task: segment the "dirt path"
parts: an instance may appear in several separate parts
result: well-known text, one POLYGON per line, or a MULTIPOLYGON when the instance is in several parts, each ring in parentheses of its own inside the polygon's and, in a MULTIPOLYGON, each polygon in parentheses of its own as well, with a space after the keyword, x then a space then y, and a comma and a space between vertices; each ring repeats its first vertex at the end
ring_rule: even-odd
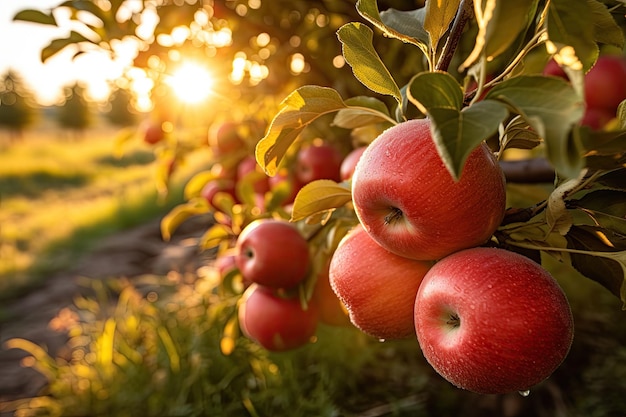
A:
POLYGON ((0 324, 0 416, 4 416, 2 404, 15 399, 33 397, 45 387, 46 382, 42 375, 30 368, 22 366, 21 362, 27 353, 17 349, 6 350, 3 343, 12 338, 23 338, 47 347, 48 351, 53 354, 63 346, 67 339, 65 334, 54 331, 49 326, 50 320, 56 316, 61 309, 71 305, 75 296, 84 292, 86 287, 78 285, 77 278, 99 279, 120 277, 129 278, 147 274, 164 275, 169 271, 188 272, 195 272, 198 267, 210 261, 211 255, 207 253, 200 254, 197 245, 199 239, 209 224, 209 219, 196 218, 187 222, 180 227, 170 242, 162 242, 158 220, 107 238, 91 253, 80 260, 75 267, 70 270, 50 276, 41 287, 29 294, 11 302, 6 308, 12 318, 6 323, 0 324))

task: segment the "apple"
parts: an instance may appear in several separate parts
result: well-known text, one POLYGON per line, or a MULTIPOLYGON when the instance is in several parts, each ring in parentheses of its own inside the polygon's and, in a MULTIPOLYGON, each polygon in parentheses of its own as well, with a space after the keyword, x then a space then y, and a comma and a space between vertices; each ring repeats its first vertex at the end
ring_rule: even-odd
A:
POLYGON ((355 168, 361 156, 365 150, 367 146, 363 146, 354 149, 344 158, 340 167, 340 178, 342 181, 346 181, 352 178, 355 168))
POLYGON ((311 302, 304 310, 298 297, 292 298, 281 297, 272 289, 257 284, 253 284, 244 291, 239 307, 238 316, 243 335, 253 340, 266 349, 272 351, 284 351, 294 349, 306 344, 315 336, 318 320, 317 308, 311 302))
POLYGON ((155 124, 151 124, 147 126, 144 132, 144 142, 148 144, 153 145, 160 142, 164 139, 165 135, 164 131, 160 122, 155 124))
POLYGON ((317 277, 311 298, 312 302, 316 304, 319 312, 319 318, 320 322, 330 326, 335 326, 342 327, 351 325, 347 310, 335 293, 332 288, 330 282, 328 266, 321 271, 317 277))
POLYGON ((456 251, 480 245, 488 241, 503 219, 506 201, 505 179, 500 167, 486 144, 481 144, 468 157, 459 180, 455 181, 444 165, 437 151, 430 132, 430 121, 426 119, 413 119, 399 124, 386 130, 370 144, 357 164, 352 181, 352 195, 355 211, 362 225, 373 238, 386 249, 399 255, 420 260, 436 260, 456 251))
POLYGON ((237 201, 235 190, 235 183, 233 180, 226 178, 217 178, 207 182, 200 192, 201 197, 205 198, 210 205, 214 205, 214 198, 218 192, 223 192, 228 194, 232 196, 235 201, 237 201))
POLYGON ((626 60, 623 56, 609 55, 602 55, 597 60, 594 66, 585 74, 584 81, 585 100, 588 108, 608 109, 614 112, 622 101, 626 99, 626 60))
POLYGON ((436 371, 455 386, 478 393, 496 394, 527 390, 549 377, 568 354, 573 338, 573 318, 567 298, 553 277, 537 263, 519 254, 503 249, 479 247, 457 252, 437 262, 425 276, 415 300, 415 331, 424 356, 436 371))
POLYGON ((569 80, 568 76, 562 68, 554 59, 550 59, 547 63, 543 70, 543 75, 559 77, 564 79, 569 80))
POLYGON ((307 241, 293 225, 287 221, 270 219, 257 219, 245 227, 237 239, 236 246, 237 265, 244 278, 252 282, 275 288, 291 288, 297 285, 306 278, 309 267, 309 249, 307 241))
POLYGON ((253 186, 254 192, 258 194, 264 194, 270 190, 270 186, 268 178, 257 163, 255 157, 252 155, 248 155, 239 162, 237 166, 237 180, 240 181, 248 175, 253 172, 257 172, 258 180, 254 180, 253 186))
POLYGON ((610 121, 616 117, 616 112, 614 111, 601 108, 596 108, 586 107, 583 117, 580 124, 584 126, 587 126, 594 130, 599 130, 605 127, 610 121))
POLYGON ((384 249, 371 238, 359 224, 341 240, 331 259, 329 274, 331 287, 348 311, 350 321, 363 332, 381 340, 406 338, 414 335, 414 302, 420 283, 432 264, 428 261, 418 261, 396 255, 384 249))
POLYGON ((340 173, 340 168, 343 160, 343 156, 339 150, 333 146, 327 143, 314 144, 304 147, 298 152, 295 171, 296 176, 300 183, 306 184, 315 180, 324 179, 330 179, 338 182, 341 180, 340 173))
POLYGON ((209 129, 208 140, 209 145, 215 154, 221 156, 229 154, 239 150, 246 146, 245 142, 238 132, 238 124, 231 121, 227 121, 222 123, 214 125, 209 129))

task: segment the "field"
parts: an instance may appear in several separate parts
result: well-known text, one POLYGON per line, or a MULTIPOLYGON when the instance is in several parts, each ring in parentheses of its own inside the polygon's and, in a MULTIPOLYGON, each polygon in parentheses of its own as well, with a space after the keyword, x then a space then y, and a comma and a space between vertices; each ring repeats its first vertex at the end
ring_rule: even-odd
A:
MULTIPOLYGON (((34 285, 49 272, 67 267, 79 256, 93 246, 101 237, 160 216, 181 201, 185 175, 193 171, 193 160, 174 175, 170 192, 165 196, 158 194, 156 184, 156 163, 154 150, 141 141, 139 135, 119 146, 115 142, 120 129, 104 125, 90 129, 78 138, 65 134, 49 122, 25 132, 21 140, 9 143, 8 135, 0 135, 0 299, 8 298, 34 285)), ((198 156, 196 164, 201 165, 203 156, 198 156)))

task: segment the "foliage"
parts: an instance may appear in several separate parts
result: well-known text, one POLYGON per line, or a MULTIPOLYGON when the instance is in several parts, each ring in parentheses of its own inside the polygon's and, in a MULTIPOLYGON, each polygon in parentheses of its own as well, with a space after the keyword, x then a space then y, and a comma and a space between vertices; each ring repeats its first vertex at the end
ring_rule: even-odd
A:
POLYGON ((66 98, 63 104, 57 108, 57 118, 58 122, 61 127, 77 131, 81 131, 83 130, 93 123, 93 116, 91 112, 90 106, 85 96, 85 91, 84 87, 77 83, 66 89, 66 98))
POLYGON ((32 99, 31 94, 26 87, 18 74, 13 71, 9 70, 2 78, 0 82, 0 126, 4 126, 18 133, 24 128, 33 123, 35 116, 35 110, 31 103, 32 99))
POLYGON ((111 93, 108 103, 109 107, 106 112, 107 119, 113 124, 122 127, 134 126, 138 120, 138 114, 132 107, 132 95, 125 89, 119 88, 111 93))

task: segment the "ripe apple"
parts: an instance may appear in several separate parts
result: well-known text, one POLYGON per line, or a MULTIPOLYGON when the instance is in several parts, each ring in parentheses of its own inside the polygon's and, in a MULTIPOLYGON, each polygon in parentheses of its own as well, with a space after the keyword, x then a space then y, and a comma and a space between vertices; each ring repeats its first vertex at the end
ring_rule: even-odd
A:
POLYGON ((538 264, 519 254, 499 248, 472 248, 455 253, 437 262, 425 276, 415 301, 415 325, 417 337, 425 357, 436 371, 455 386, 478 393, 493 394, 527 390, 550 376, 568 354, 573 338, 573 318, 567 298, 553 277, 538 264))
POLYGON ((158 143, 164 139, 165 134, 161 124, 160 123, 151 124, 146 127, 144 134, 144 142, 151 145, 158 143))
POLYGON ((361 223, 374 240, 388 250, 402 256, 422 260, 436 260, 456 251, 485 243, 498 227, 504 216, 506 197, 504 176, 492 153, 485 144, 481 144, 468 157, 459 180, 455 181, 442 162, 430 133, 430 121, 426 119, 413 119, 399 124, 385 131, 369 145, 357 164, 352 181, 352 194, 355 211, 361 223))
POLYGON ((595 130, 599 130, 605 127, 610 121, 616 117, 616 111, 598 108, 586 107, 583 117, 581 121, 581 125, 590 127, 590 128, 595 130))
POLYGON ((304 147, 298 152, 296 166, 296 176, 300 183, 306 184, 315 180, 324 179, 328 179, 336 181, 340 181, 340 168, 343 160, 343 156, 339 150, 333 146, 327 143, 315 144, 304 147))
POLYGON ((351 323, 346 309, 333 290, 330 284, 329 269, 325 268, 318 276, 315 285, 311 299, 316 305, 319 311, 319 318, 320 322, 330 326, 349 326, 351 323))
POLYGON ((363 146, 354 149, 344 158, 340 167, 340 178, 342 181, 346 181, 350 179, 353 175, 356 166, 361 156, 365 150, 367 146, 363 146))
POLYGON ((209 145, 215 154, 220 156, 230 154, 245 147, 245 143, 238 131, 238 124, 231 121, 227 121, 222 123, 214 125, 209 129, 208 140, 209 145))
POLYGON ((431 266, 431 262, 414 260, 396 255, 384 249, 371 238, 361 226, 357 226, 342 239, 331 259, 329 274, 331 287, 348 311, 351 322, 363 332, 379 339, 398 339, 414 336, 414 318, 413 311, 416 294, 424 276, 431 266))
POLYGON ((239 162, 237 166, 237 181, 241 180, 245 177, 252 172, 258 173, 259 180, 254 181, 253 187, 255 193, 262 194, 266 193, 270 190, 270 186, 268 178, 257 163, 255 157, 252 155, 248 155, 239 162))
POLYGON ((609 55, 602 55, 597 60, 594 66, 586 73, 584 78, 585 100, 588 108, 597 108, 610 110, 614 112, 622 101, 626 99, 626 58, 621 56, 609 55))
POLYGON ((307 310, 303 309, 299 298, 283 298, 271 289, 257 284, 253 284, 245 290, 241 299, 238 314, 241 329, 245 336, 253 340, 266 349, 272 351, 286 351, 302 346, 309 342, 316 332, 318 320, 318 314, 315 305, 309 303, 307 310))
POLYGON ((235 201, 237 201, 235 190, 235 183, 233 180, 226 178, 217 178, 207 182, 205 186, 201 190, 200 194, 210 205, 214 204, 214 199, 215 195, 219 192, 224 192, 232 196, 235 201))
POLYGON ((237 239, 236 246, 237 265, 246 280, 274 288, 291 288, 300 283, 307 276, 309 265, 309 248, 307 242, 294 225, 286 221, 270 219, 258 219, 246 226, 237 239))

